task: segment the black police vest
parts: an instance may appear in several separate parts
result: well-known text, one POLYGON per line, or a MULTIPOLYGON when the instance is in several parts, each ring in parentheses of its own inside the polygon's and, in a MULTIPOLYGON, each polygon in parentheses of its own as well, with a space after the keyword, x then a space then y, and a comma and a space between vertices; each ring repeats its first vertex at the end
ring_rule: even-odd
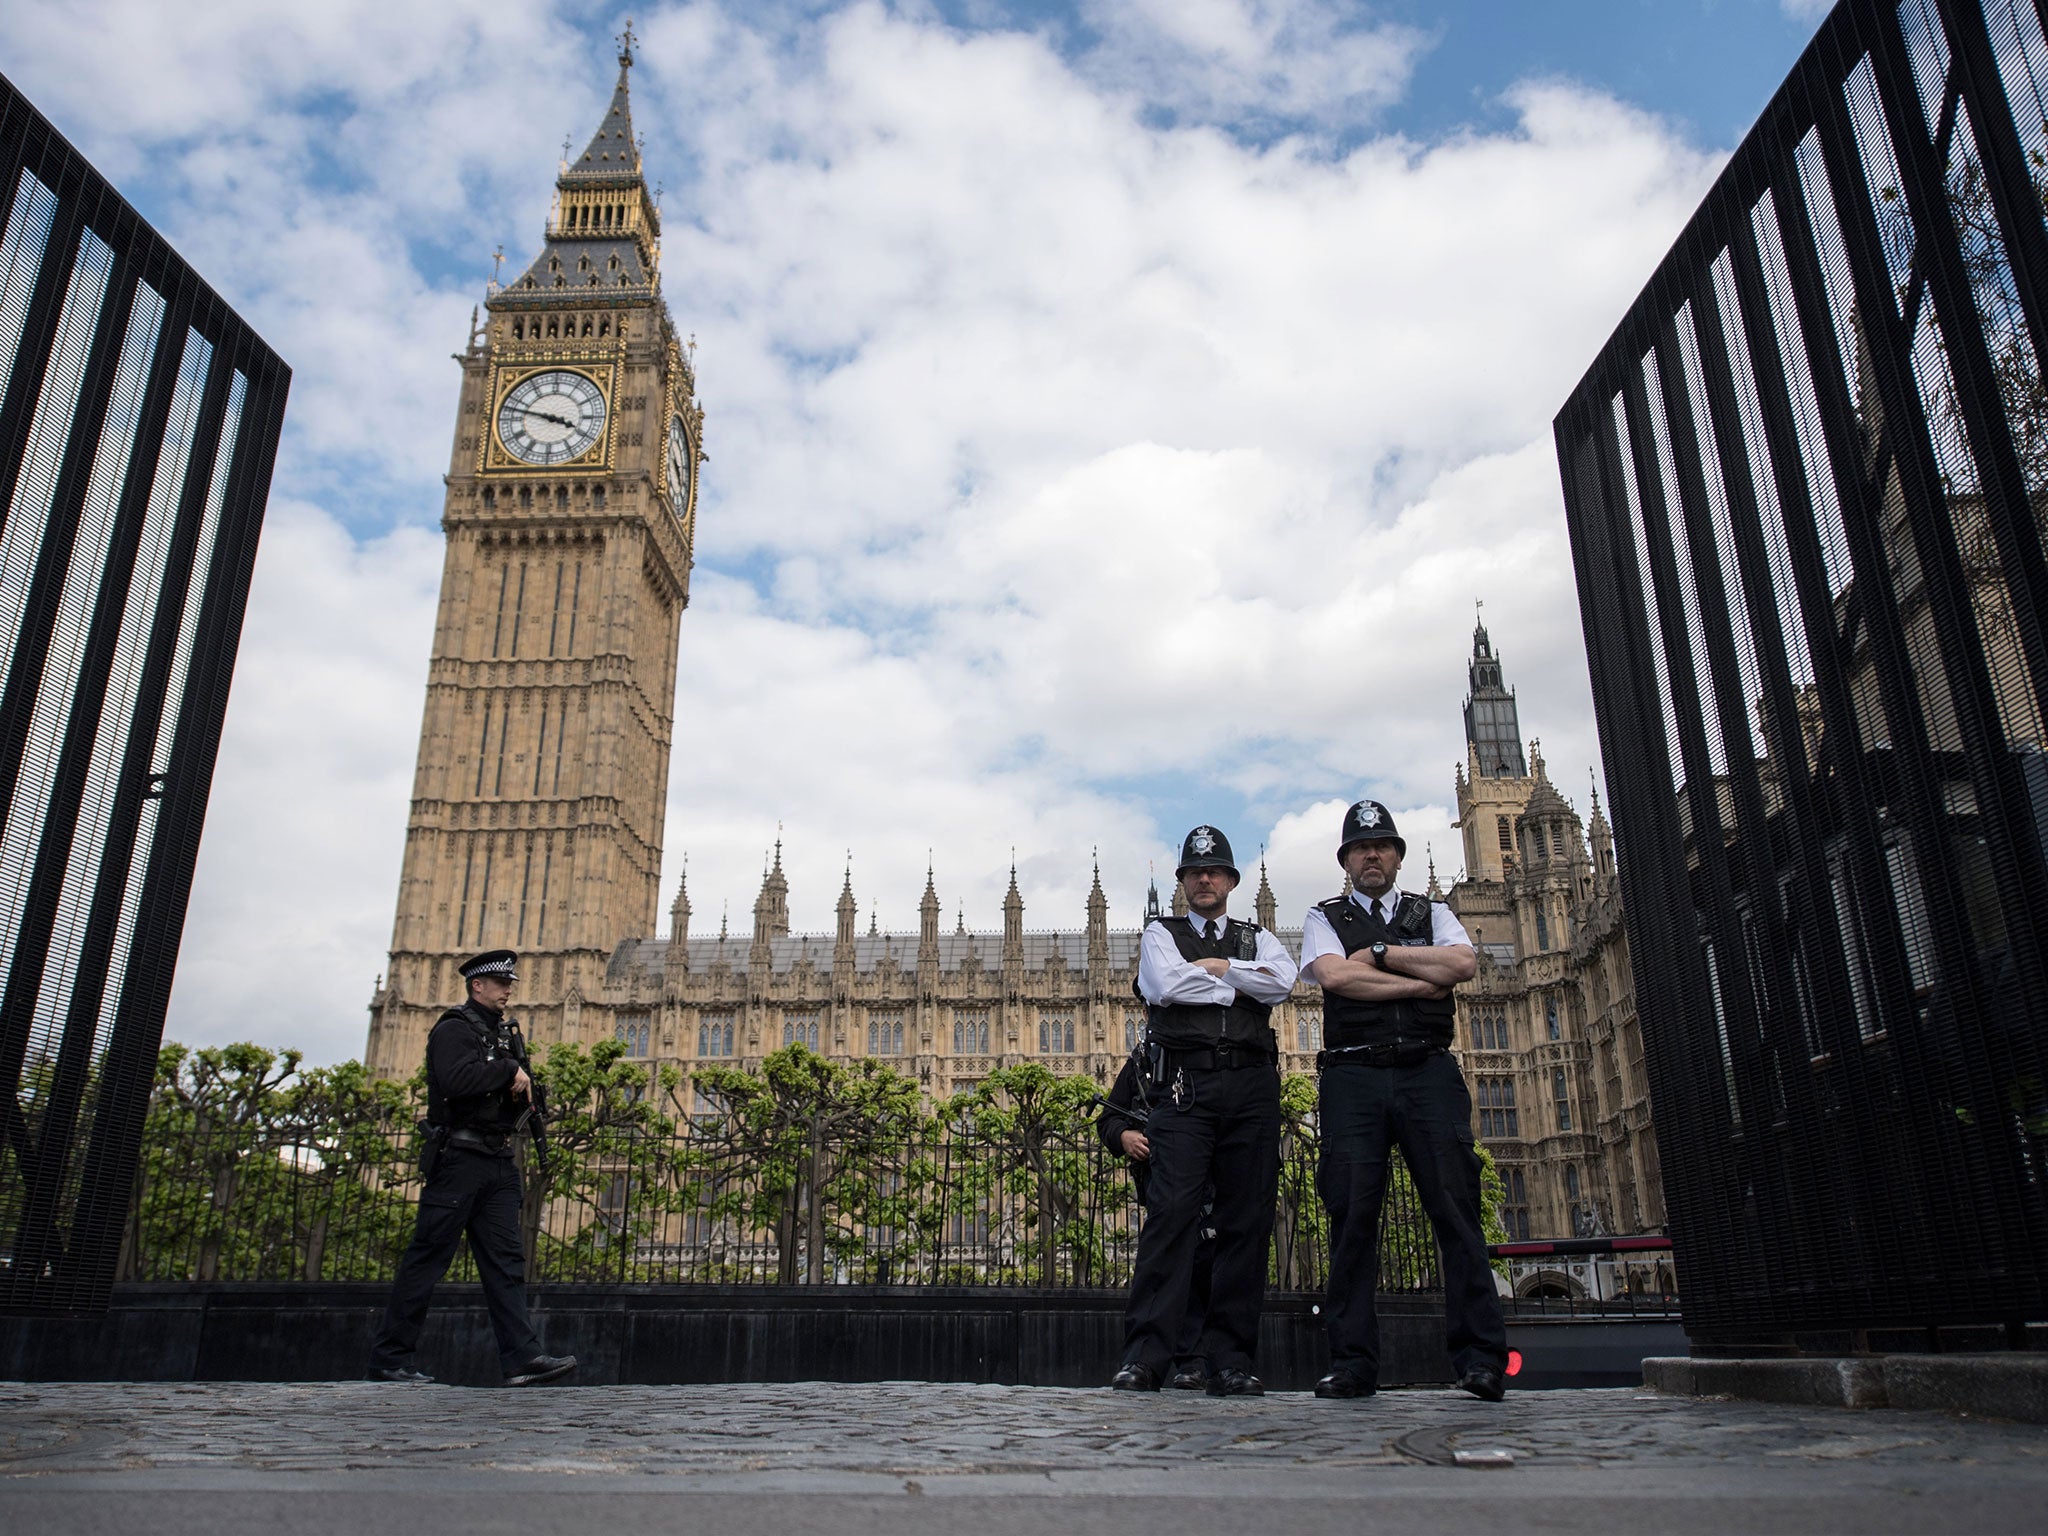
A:
MULTIPOLYGON (((1148 999, 1149 1037, 1170 1049, 1204 1049, 1227 1043, 1273 1050, 1273 1035, 1268 1023, 1273 1008, 1239 993, 1232 1004, 1151 1004, 1148 999)), ((1197 933, 1190 918, 1159 918, 1183 958, 1191 962, 1205 958, 1255 958, 1258 927, 1228 919, 1219 938, 1205 939, 1197 933)))
POLYGON ((456 1096, 447 1092, 435 1073, 433 1038, 445 1026, 459 1031, 462 1050, 485 1060, 517 1057, 512 1044, 512 1032, 501 1013, 496 1022, 471 1002, 445 1010, 430 1033, 427 1057, 427 1120, 434 1125, 506 1134, 516 1127, 524 1102, 513 1098, 509 1091, 499 1090, 477 1095, 456 1096))
MULTIPOLYGON (((1363 1001, 1324 992, 1324 1044, 1329 1049, 1392 1044, 1398 1041, 1418 1041, 1448 1047, 1454 1035, 1455 1010, 1453 997, 1363 1001)), ((1332 927, 1346 956, 1380 941, 1392 946, 1433 943, 1432 904, 1428 897, 1404 893, 1389 925, 1346 896, 1325 901, 1318 905, 1332 927)))

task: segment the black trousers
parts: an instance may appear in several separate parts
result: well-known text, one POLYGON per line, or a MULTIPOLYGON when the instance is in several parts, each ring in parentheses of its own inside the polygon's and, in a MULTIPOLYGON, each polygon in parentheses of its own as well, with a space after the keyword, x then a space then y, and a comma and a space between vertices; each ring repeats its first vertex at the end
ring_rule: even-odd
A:
POLYGON ((1455 1059, 1442 1051, 1411 1067, 1379 1067, 1334 1060, 1323 1068, 1319 1085, 1321 1140, 1319 1187, 1331 1224, 1330 1274, 1325 1315, 1332 1364, 1376 1385, 1379 1361, 1379 1332, 1375 1301, 1379 1276, 1379 1229, 1391 1147, 1398 1145, 1435 1234, 1444 1272, 1447 1345, 1455 1374, 1480 1364, 1506 1367, 1507 1337, 1481 1224, 1480 1166, 1474 1144, 1469 1093, 1455 1059))
POLYGON ((400 1262, 392 1294, 370 1356, 372 1368, 411 1366, 434 1288, 443 1276, 465 1231, 477 1266, 502 1365, 508 1374, 544 1352, 526 1312, 524 1260, 519 1223, 522 1194, 519 1172, 513 1159, 450 1147, 443 1150, 420 1199, 413 1238, 400 1262))
POLYGON ((1212 1228, 1198 1237, 1191 1266, 1186 1311, 1174 1341, 1173 1361, 1176 1368, 1202 1360, 1201 1337, 1206 1320, 1212 1286, 1215 1243, 1212 1228))
POLYGON ((1196 1349, 1213 1372, 1251 1369, 1256 1350, 1278 1178, 1279 1078, 1272 1064, 1235 1069, 1185 1070, 1181 1103, 1162 1093, 1143 1128, 1152 1150, 1146 1204, 1126 1322, 1125 1363, 1143 1363, 1163 1376, 1183 1346, 1182 1332, 1189 1310, 1194 1261, 1210 1185, 1214 1188, 1213 1222, 1216 1234, 1208 1307, 1196 1349))

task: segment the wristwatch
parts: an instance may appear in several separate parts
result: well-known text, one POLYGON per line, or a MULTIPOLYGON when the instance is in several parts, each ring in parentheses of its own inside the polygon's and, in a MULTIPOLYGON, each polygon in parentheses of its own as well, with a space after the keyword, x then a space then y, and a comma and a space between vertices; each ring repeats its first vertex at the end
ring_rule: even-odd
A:
POLYGON ((1385 970, 1385 959, 1388 947, 1384 941, 1372 943, 1371 950, 1375 966, 1380 969, 1385 970))

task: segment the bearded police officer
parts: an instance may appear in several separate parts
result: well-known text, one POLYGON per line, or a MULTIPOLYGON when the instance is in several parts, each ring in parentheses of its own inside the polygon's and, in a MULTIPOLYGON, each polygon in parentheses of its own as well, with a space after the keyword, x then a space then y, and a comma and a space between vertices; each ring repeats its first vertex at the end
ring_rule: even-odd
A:
POLYGON ((1445 904, 1396 888, 1406 846, 1384 804, 1362 799, 1346 811, 1337 855, 1353 891, 1309 909, 1303 926, 1302 969, 1324 989, 1324 1051, 1318 1055, 1321 1144, 1320 1190, 1331 1221, 1331 1253, 1326 1322, 1333 1367, 1314 1389, 1320 1398, 1371 1396, 1378 1379, 1378 1238, 1390 1147, 1398 1146, 1435 1233, 1444 1271, 1448 1347, 1459 1387, 1490 1402, 1503 1398, 1508 1344, 1481 1223, 1481 1173, 1471 1123, 1471 1099, 1450 1047, 1454 1025, 1453 987, 1476 973, 1476 955, 1466 931, 1445 904))
POLYGON ((1209 1306, 1200 1339, 1211 1396, 1261 1394, 1264 1387, 1252 1372, 1277 1188, 1280 1111, 1276 1037, 1268 1022, 1272 1007, 1290 994, 1298 969, 1277 940, 1256 925, 1227 918, 1227 897, 1240 881, 1228 842, 1218 830, 1202 825, 1188 835, 1177 872, 1190 913, 1151 923, 1142 935, 1137 985, 1148 1006, 1147 1047, 1151 1107, 1143 1128, 1151 1172, 1127 1317, 1125 1352, 1111 1385, 1121 1390, 1157 1390, 1173 1359, 1210 1186, 1216 1235, 1209 1306))
POLYGON ((575 1370, 575 1358, 546 1355, 527 1317, 519 1217, 523 1193, 512 1140, 531 1110, 533 1088, 517 1024, 503 1013, 516 979, 517 955, 509 949, 479 954, 459 968, 467 983, 467 1002, 442 1014, 430 1035, 427 1050, 428 1116, 422 1162, 425 1176, 413 1238, 400 1262, 392 1295, 371 1354, 370 1379, 420 1384, 433 1379, 414 1369, 414 1356, 431 1296, 465 1231, 481 1280, 507 1386, 528 1386, 556 1380, 575 1370))

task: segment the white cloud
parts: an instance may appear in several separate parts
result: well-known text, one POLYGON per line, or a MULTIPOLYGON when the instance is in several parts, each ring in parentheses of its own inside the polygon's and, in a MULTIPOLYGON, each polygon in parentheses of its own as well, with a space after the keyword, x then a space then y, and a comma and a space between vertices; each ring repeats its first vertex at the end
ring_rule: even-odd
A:
POLYGON ((1413 29, 1386 23, 1374 25, 1307 0, 1091 0, 1082 10, 1102 39, 1085 62, 1091 77, 1108 88, 1136 91, 1146 103, 1170 109, 1184 120, 1266 123, 1315 117, 1325 125, 1367 119, 1399 96, 1427 39, 1413 29))
POLYGON ((1834 8, 1836 0, 1780 0, 1780 9, 1787 18, 1802 25, 1818 25, 1834 8))
POLYGON ((322 509, 274 496, 266 517, 171 1004, 166 1037, 205 1043, 249 1039, 304 1048, 315 1061, 359 1055, 367 1026, 366 962, 378 970, 390 939, 441 559, 438 537, 414 527, 358 544, 322 509))
MULTIPOLYGON (((1224 823, 1248 871, 1263 840, 1285 922, 1338 884, 1329 840, 1345 803, 1372 792, 1400 817, 1418 884, 1428 841, 1447 880, 1459 863, 1448 809, 1475 596, 1567 796, 1597 756, 1548 420, 1699 197, 1717 164, 1642 113, 1557 84, 1518 89, 1513 129, 1425 144, 1355 135, 1404 83, 1415 40, 1279 1, 1102 9, 1099 40, 1071 60, 1028 32, 952 32, 929 17, 859 3, 772 36, 745 10, 705 3, 655 8, 634 80, 635 120, 666 194, 665 283, 680 327, 696 335, 709 453, 693 604, 684 619, 662 911, 687 849, 697 928, 746 927, 764 853, 782 823, 796 925, 828 929, 850 847, 857 895, 892 927, 912 924, 930 848, 947 913, 992 926, 1014 846, 1031 927, 1079 925, 1095 848, 1118 922, 1137 917, 1149 862, 1170 874, 1184 817, 1224 823)), ((388 942, 438 571, 437 517, 467 314, 493 245, 530 260, 562 132, 589 133, 611 82, 607 53, 539 0, 455 4, 397 22, 363 0, 317 12, 217 3, 184 34, 139 0, 95 0, 82 29, 74 6, 26 0, 0 19, 12 76, 113 174, 145 189, 170 236, 295 365, 292 405, 173 1006, 172 1031, 190 1039, 265 1038, 333 1057, 361 1049, 365 1003, 388 942)))

